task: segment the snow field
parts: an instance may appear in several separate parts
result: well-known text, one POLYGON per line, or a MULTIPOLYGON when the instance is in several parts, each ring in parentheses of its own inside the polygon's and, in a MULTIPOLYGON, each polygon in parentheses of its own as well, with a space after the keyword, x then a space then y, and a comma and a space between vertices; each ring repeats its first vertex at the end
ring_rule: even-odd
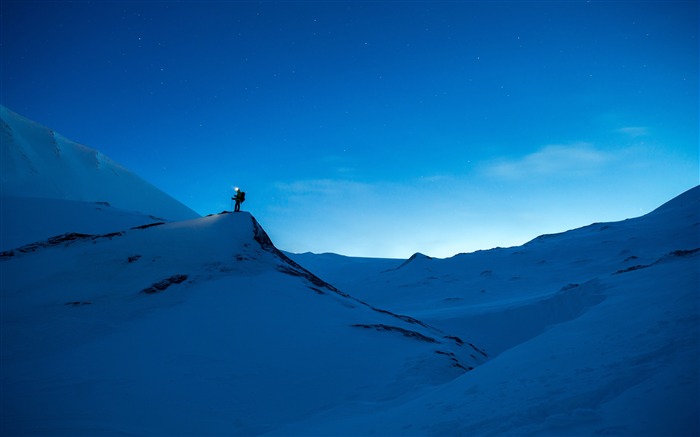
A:
POLYGON ((3 431, 10 435, 45 433, 53 435, 138 434, 182 435, 259 434, 346 402, 391 399, 421 387, 444 383, 463 373, 446 354, 454 353, 465 364, 474 361, 454 341, 440 337, 442 333, 407 322, 279 269, 284 261, 262 247, 255 238, 253 219, 248 213, 237 213, 129 230, 120 235, 84 241, 71 241, 25 253, 19 251, 3 260, 2 301, 3 333, 3 396, 14 401, 3 412, 3 431), (175 275, 187 275, 187 280, 151 294, 140 292, 152 284, 175 275), (394 326, 435 339, 432 343, 396 332, 352 326, 394 326))

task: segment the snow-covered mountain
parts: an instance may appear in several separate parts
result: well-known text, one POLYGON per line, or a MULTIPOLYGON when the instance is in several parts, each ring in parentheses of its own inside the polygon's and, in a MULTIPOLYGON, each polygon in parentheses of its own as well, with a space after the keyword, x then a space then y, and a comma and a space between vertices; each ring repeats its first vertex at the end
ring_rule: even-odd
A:
POLYGON ((263 433, 349 402, 371 402, 399 398, 451 380, 489 359, 477 346, 411 318, 381 310, 339 291, 299 266, 276 249, 255 219, 249 213, 228 213, 182 222, 151 225, 103 235, 68 234, 2 253, 1 311, 2 323, 2 434, 95 435, 133 434, 138 435, 247 435, 263 433))
POLYGON ((142 224, 159 220, 182 220, 200 217, 195 212, 96 150, 74 142, 48 128, 23 117, 0 105, 0 121, 2 129, 0 136, 0 199, 4 210, 2 226, 5 230, 1 248, 8 249, 18 244, 27 243, 51 236, 51 232, 71 226, 74 232, 106 232, 120 228, 119 223, 124 225, 142 224), (35 211, 43 212, 36 216, 35 211))
POLYGON ((408 262, 349 258, 330 254, 303 254, 290 256, 323 278, 350 293, 388 309, 418 318, 458 336, 467 335, 494 359, 439 388, 398 405, 360 409, 352 419, 343 414, 326 414, 306 423, 281 430, 280 434, 327 435, 556 435, 696 436, 700 434, 700 187, 695 187, 643 217, 612 223, 599 223, 560 234, 542 236, 522 246, 462 254, 445 260, 418 255, 408 262))

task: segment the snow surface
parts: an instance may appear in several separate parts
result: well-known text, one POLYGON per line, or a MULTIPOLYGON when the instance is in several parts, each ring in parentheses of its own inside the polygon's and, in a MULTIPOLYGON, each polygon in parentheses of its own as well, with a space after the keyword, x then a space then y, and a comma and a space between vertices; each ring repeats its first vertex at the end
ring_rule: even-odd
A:
POLYGON ((366 260, 324 255, 314 259, 312 254, 292 255, 299 262, 310 265, 317 274, 350 293, 391 310, 412 316, 457 335, 467 335, 494 358, 474 371, 400 405, 357 409, 351 417, 342 413, 322 415, 302 424, 279 430, 279 434, 328 435, 614 435, 699 435, 700 297, 700 187, 696 187, 644 217, 613 223, 600 223, 561 234, 540 237, 522 246, 464 254, 442 260, 417 257, 411 262, 386 270, 388 260, 378 260, 376 266, 366 260))
MULTIPOLYGON (((51 130, 19 115, 0 105, 0 121, 2 130, 0 138, 0 197, 22 197, 93 202, 107 202, 113 207, 129 211, 138 211, 145 216, 154 215, 166 220, 182 220, 200 217, 197 213, 153 186, 98 151, 74 142, 51 130)), ((3 200, 3 209, 8 208, 3 200)))
POLYGON ((291 254, 280 252, 250 213, 229 213, 164 223, 168 211, 187 213, 147 189, 133 191, 132 176, 120 176, 102 185, 93 150, 57 146, 59 159, 37 158, 31 152, 51 144, 52 132, 3 109, 0 283, 0 435, 103 436, 132 435, 349 435, 399 436, 514 435, 574 436, 579 435, 699 435, 700 301, 700 187, 695 187, 643 217, 612 223, 599 223, 560 234, 542 236, 522 246, 489 250, 437 259, 418 254, 407 260, 351 258, 333 254, 291 254), (84 184, 102 187, 98 198, 87 194, 84 184), (157 211, 137 207, 152 201, 157 211), (131 204, 118 203, 129 192, 131 204))
POLYGON ((488 359, 475 347, 428 326, 374 308, 328 286, 277 251, 249 213, 230 213, 187 221, 133 229, 116 234, 49 241, 2 254, 2 398, 3 435, 185 434, 190 435, 259 434, 346 402, 372 402, 410 395, 427 387, 446 383, 488 359), (159 292, 153 284, 187 276, 159 292))
POLYGON ((158 217, 145 215, 137 212, 123 210, 113 207, 107 202, 86 202, 56 199, 50 199, 19 197, 0 197, 0 205, 2 205, 2 214, 0 214, 0 250, 8 250, 67 232, 73 232, 91 234, 103 234, 138 226, 163 221, 163 219, 158 217))

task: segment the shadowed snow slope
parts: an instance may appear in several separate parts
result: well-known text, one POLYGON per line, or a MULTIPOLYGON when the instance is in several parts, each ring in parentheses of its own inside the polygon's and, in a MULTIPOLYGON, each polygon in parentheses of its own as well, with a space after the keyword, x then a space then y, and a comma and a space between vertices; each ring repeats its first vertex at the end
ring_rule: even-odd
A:
POLYGON ((379 402, 414 396, 416 392, 455 379, 488 359, 477 347, 416 320, 371 307, 330 286, 279 252, 249 213, 224 213, 189 221, 151 225, 103 235, 66 234, 2 253, 2 291, 0 308, 2 319, 2 435, 256 435, 350 402, 379 402))
POLYGON ((358 408, 355 416, 327 414, 293 428, 279 430, 280 434, 326 435, 330 434, 359 435, 573 435, 698 435, 700 344, 700 187, 695 187, 645 216, 614 223, 599 223, 560 234, 542 236, 522 246, 457 255, 448 259, 396 260, 392 269, 388 260, 358 259, 307 254, 290 256, 305 265, 313 265, 314 272, 333 284, 366 301, 411 316, 478 343, 492 358, 489 362, 431 392, 388 409, 358 408))
POLYGON ((102 234, 142 225, 163 221, 163 219, 153 216, 147 216, 137 212, 118 209, 105 202, 88 202, 57 199, 44 199, 25 197, 1 197, 0 202, 3 211, 0 215, 0 250, 4 251, 61 234, 68 232, 73 232, 89 234, 102 234))
POLYGON ((107 202, 115 208, 136 211, 146 215, 154 215, 166 220, 179 220, 196 218, 198 214, 94 149, 76 143, 51 130, 0 106, 1 126, 0 175, 0 197, 22 197, 93 202, 107 202))

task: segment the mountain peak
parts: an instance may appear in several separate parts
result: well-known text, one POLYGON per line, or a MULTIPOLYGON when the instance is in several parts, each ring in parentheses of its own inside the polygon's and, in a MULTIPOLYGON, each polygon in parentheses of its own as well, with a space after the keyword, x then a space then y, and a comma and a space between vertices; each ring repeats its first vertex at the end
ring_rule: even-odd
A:
POLYGON ((433 258, 419 252, 416 252, 396 269, 400 269, 406 266, 411 263, 413 263, 417 261, 423 261, 432 260, 433 258))

